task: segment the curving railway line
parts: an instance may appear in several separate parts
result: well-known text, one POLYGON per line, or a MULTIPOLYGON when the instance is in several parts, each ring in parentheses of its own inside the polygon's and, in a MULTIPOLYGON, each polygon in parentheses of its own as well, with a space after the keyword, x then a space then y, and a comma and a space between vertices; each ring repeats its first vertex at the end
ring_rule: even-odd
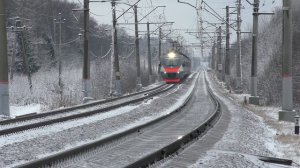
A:
MULTIPOLYGON (((75 146, 100 139, 107 139, 107 137, 112 137, 122 133, 124 131, 143 124, 165 114, 162 113, 160 106, 165 104, 169 105, 184 93, 183 87, 187 88, 189 87, 184 84, 172 85, 164 85, 165 88, 158 89, 155 94, 151 94, 144 92, 140 97, 146 97, 142 100, 134 103, 128 103, 127 105, 104 112, 89 116, 79 118, 35 128, 27 129, 23 131, 4 135, 5 136, 0 136, 0 167, 13 167, 42 157, 51 155, 58 152, 68 150, 74 146, 75 146)), ((188 82, 192 80, 195 75, 191 75, 191 77, 186 80, 188 82)), ((18 122, 23 122, 23 120, 18 122)))
MULTIPOLYGON (((113 135, 66 150, 57 153, 49 156, 32 161, 28 163, 17 166, 18 167, 77 167, 75 168, 91 167, 146 167, 157 161, 165 158, 181 150, 192 141, 205 133, 218 119, 221 113, 219 103, 211 92, 209 87, 206 82, 204 73, 201 74, 187 80, 183 87, 190 87, 187 96, 180 102, 181 104, 164 115, 159 116, 155 119, 136 126, 113 135)), ((171 91, 163 93, 162 97, 168 97, 171 91)))

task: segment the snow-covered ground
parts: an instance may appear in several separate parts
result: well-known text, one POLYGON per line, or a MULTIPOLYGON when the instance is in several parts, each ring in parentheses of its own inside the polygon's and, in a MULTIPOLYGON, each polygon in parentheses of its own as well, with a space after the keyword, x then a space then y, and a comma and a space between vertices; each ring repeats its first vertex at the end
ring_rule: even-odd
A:
POLYGON ((253 113, 261 118, 269 132, 268 135, 275 141, 272 144, 268 143, 267 144, 270 149, 273 149, 272 152, 276 153, 277 156, 283 158, 287 158, 292 160, 300 164, 300 136, 294 134, 294 128, 295 124, 291 122, 280 121, 278 120, 279 114, 278 114, 281 109, 280 107, 270 106, 259 106, 248 104, 244 103, 245 96, 248 100, 249 94, 229 94, 225 88, 223 84, 219 85, 223 90, 223 93, 227 95, 231 99, 237 102, 238 105, 242 106, 253 113))
POLYGON ((15 118, 16 116, 20 116, 32 113, 40 113, 42 108, 43 107, 39 104, 29 104, 31 105, 21 106, 10 106, 10 113, 12 118, 15 118))
POLYGON ((245 107, 252 111, 257 115, 263 118, 266 125, 271 132, 273 138, 276 142, 276 147, 279 152, 278 154, 280 158, 281 157, 291 159, 296 162, 300 165, 300 136, 294 134, 294 123, 290 122, 280 121, 278 121, 278 113, 280 109, 279 107, 270 107, 272 106, 267 107, 250 105, 245 105, 245 107))
POLYGON ((172 94, 166 93, 152 99, 145 101, 141 104, 132 104, 127 107, 123 107, 114 112, 114 111, 92 116, 94 118, 74 120, 41 128, 18 134, 4 137, 0 137, 0 152, 0 167, 8 167, 25 162, 25 160, 31 160, 57 152, 71 148, 80 144, 85 143, 104 138, 111 135, 150 121, 161 116, 166 115, 179 106, 187 99, 188 95, 192 93, 193 88, 195 85, 195 79, 189 79, 186 84, 177 85, 175 90, 172 94))
MULTIPOLYGON (((242 95, 229 93, 221 83, 216 82, 216 79, 209 79, 214 92, 224 104, 227 108, 229 112, 230 118, 228 121, 228 128, 224 130, 224 134, 211 148, 207 150, 205 154, 201 156, 197 162, 191 166, 191 168, 206 167, 273 167, 289 167, 287 166, 265 163, 259 160, 256 155, 268 156, 287 159, 291 159, 295 162, 294 166, 297 167, 300 163, 300 136, 294 135, 294 127, 293 123, 278 121, 278 114, 279 108, 275 107, 256 106, 252 105, 244 104, 244 97, 250 95, 244 94, 242 95)), ((206 136, 210 137, 210 133, 206 136)))
MULTIPOLYGON (((278 121, 278 107, 269 107, 244 104, 244 98, 248 94, 234 94, 225 89, 221 83, 217 85, 210 79, 211 86, 214 92, 224 104, 228 110, 226 114, 227 119, 218 122, 225 124, 219 127, 215 127, 202 138, 199 143, 204 143, 205 147, 198 151, 204 153, 197 158, 197 161, 189 168, 208 167, 234 167, 238 168, 249 167, 269 167, 273 168, 282 167, 289 167, 280 165, 270 164, 260 161, 256 155, 259 155, 290 159, 299 164, 300 160, 300 137, 293 134, 295 124, 281 121, 278 121), (216 140, 209 139, 212 137, 218 139, 216 140), (220 129, 216 133, 214 129, 220 129)), ((115 112, 116 116, 110 116, 108 119, 106 114, 99 115, 98 119, 84 120, 76 127, 62 128, 60 132, 55 133, 55 131, 50 134, 41 133, 41 136, 29 136, 25 138, 19 135, 11 136, 13 144, 3 141, 0 149, 2 153, 0 157, 3 161, 0 165, 3 166, 18 164, 24 162, 24 159, 34 159, 38 157, 46 156, 52 153, 70 148, 74 146, 108 136, 112 133, 116 133, 151 120, 161 115, 167 114, 174 106, 169 106, 157 111, 160 107, 160 104, 170 104, 175 100, 178 95, 182 96, 175 104, 179 105, 192 90, 191 86, 178 85, 176 91, 155 98, 147 101, 140 105, 132 105, 124 109, 131 109, 131 112, 115 112), (142 108, 143 113, 139 112, 142 108), (47 145, 50 140, 51 144, 47 145), (30 150, 27 146, 31 146, 30 150), (165 99, 168 96, 169 100, 165 99), (176 94, 171 96, 169 94, 176 94)), ((38 111, 38 105, 28 107, 28 111, 38 111)), ((34 130, 26 134, 31 135, 40 130, 34 130)), ((2 140, 10 138, 2 136, 2 140)), ((16 107, 16 114, 20 114, 17 109, 16 107)), ((108 115, 115 115, 113 113, 108 115)))
MULTIPOLYGON (((15 117, 29 114, 45 112, 45 111, 42 110, 45 109, 41 104, 31 104, 27 105, 23 105, 25 106, 19 105, 21 106, 15 105, 10 105, 10 118, 15 118, 15 117)), ((142 88, 142 90, 146 90, 151 89, 157 87, 165 82, 157 82, 142 88)), ((1 115, 0 115, 0 121, 9 117, 1 115)), ((95 99, 94 101, 96 101, 95 99)))
MULTIPOLYGON (((31 104, 29 105, 23 106, 11 105, 10 108, 10 118, 15 118, 15 117, 29 114, 36 113, 40 113, 42 109, 42 105, 40 104, 31 104)), ((4 119, 8 119, 8 117, 6 116, 0 115, 0 121, 4 119)))

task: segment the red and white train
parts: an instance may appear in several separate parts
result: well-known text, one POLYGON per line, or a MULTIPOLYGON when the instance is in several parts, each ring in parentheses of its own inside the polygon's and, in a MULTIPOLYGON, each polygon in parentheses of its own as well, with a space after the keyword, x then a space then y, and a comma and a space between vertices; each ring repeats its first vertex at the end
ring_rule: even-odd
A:
POLYGON ((163 81, 165 81, 167 83, 179 83, 187 76, 191 73, 191 59, 183 53, 173 50, 165 54, 161 59, 160 66, 160 71, 163 81))

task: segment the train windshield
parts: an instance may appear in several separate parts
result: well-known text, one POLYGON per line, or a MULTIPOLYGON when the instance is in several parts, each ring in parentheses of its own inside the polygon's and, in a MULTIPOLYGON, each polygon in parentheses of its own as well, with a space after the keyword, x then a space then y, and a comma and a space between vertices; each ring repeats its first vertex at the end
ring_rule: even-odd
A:
POLYGON ((180 63, 179 59, 165 59, 165 63, 163 63, 167 66, 179 66, 180 64, 180 63))

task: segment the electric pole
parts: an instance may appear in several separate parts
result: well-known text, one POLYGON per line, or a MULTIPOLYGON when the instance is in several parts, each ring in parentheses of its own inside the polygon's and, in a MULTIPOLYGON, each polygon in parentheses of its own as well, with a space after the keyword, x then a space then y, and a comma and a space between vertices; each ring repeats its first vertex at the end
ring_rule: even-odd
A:
POLYGON ((212 60, 211 65, 213 71, 215 68, 215 58, 216 60, 215 51, 215 41, 213 42, 212 51, 212 60))
POLYGON ((290 121, 294 121, 294 118, 296 114, 294 110, 293 109, 293 96, 292 75, 292 42, 293 38, 292 33, 292 4, 291 6, 292 1, 290 0, 283 0, 283 25, 282 29, 283 33, 282 44, 283 48, 282 63, 282 109, 279 113, 279 120, 290 121))
POLYGON ((6 23, 5 16, 6 18, 5 12, 6 14, 5 5, 5 1, 1 0, 0 3, 0 14, 1 12, 0 19, 0 114, 7 116, 10 116, 9 105, 9 91, 8 72, 8 66, 7 47, 7 40, 6 27, 6 23))
MULTIPOLYGON (((198 19, 197 23, 198 31, 199 31, 198 36, 200 42, 201 48, 201 56, 198 68, 202 67, 201 66, 201 58, 204 59, 204 55, 203 40, 203 27, 202 12, 202 0, 197 0, 196 3, 197 3, 196 6, 193 6, 196 10, 197 14, 197 19, 198 19)), ((193 5, 189 5, 191 6, 193 5)))
POLYGON ((61 30, 61 26, 62 22, 61 13, 59 13, 59 18, 58 23, 59 21, 58 25, 59 23, 59 82, 60 90, 61 100, 62 102, 62 97, 63 89, 61 76, 62 70, 62 62, 61 64, 62 58, 62 54, 61 45, 62 39, 61 30))
POLYGON ((222 31, 221 33, 222 30, 220 25, 218 29, 217 45, 217 49, 218 59, 217 63, 219 64, 217 64, 218 76, 219 80, 222 80, 222 68, 223 70, 222 63, 222 48, 221 43, 222 45, 222 36, 221 38, 222 33, 221 35, 222 31))
POLYGON ((161 55, 162 45, 161 39, 162 41, 162 29, 163 28, 159 27, 159 41, 158 45, 159 43, 158 50, 158 55, 159 61, 161 59, 161 55))
POLYGON ((137 5, 134 5, 134 9, 135 21, 135 49, 136 61, 137 75, 137 79, 136 83, 137 91, 138 91, 142 88, 141 79, 140 61, 139 45, 139 41, 138 24, 138 18, 137 9, 137 5))
POLYGON ((229 6, 226 6, 226 43, 225 60, 225 81, 228 88, 229 90, 230 88, 230 57, 229 52, 230 48, 229 50, 230 44, 229 45, 230 41, 229 22, 229 6))
POLYGON ((158 74, 158 81, 162 80, 161 79, 160 71, 161 67, 161 62, 160 64, 161 60, 161 56, 162 44, 161 39, 162 41, 162 29, 163 28, 159 27, 159 35, 158 39, 159 37, 158 41, 159 39, 158 48, 158 61, 159 59, 158 72, 157 70, 158 74))
POLYGON ((237 46, 238 50, 236 60, 236 88, 239 93, 243 92, 242 91, 242 60, 241 43, 241 0, 236 0, 238 1, 237 6, 237 33, 236 31, 237 37, 237 46))
MULTIPOLYGON (((52 39, 54 44, 57 44, 56 43, 56 24, 57 20, 55 19, 53 19, 53 39, 52 39)), ((58 46, 54 45, 54 54, 56 57, 57 48, 57 47, 58 46)), ((56 65, 56 61, 58 60, 53 60, 53 65, 57 66, 56 65)))
POLYGON ((258 28, 259 2, 259 0, 254 0, 254 2, 253 7, 254 5, 253 12, 253 24, 252 43, 252 54, 251 73, 251 81, 250 85, 251 91, 251 97, 249 97, 249 103, 252 104, 259 105, 259 98, 257 95, 257 44, 258 28))
MULTIPOLYGON (((203 34, 203 26, 202 11, 202 0, 200 0, 199 7, 199 17, 200 21, 199 19, 200 25, 200 35, 199 39, 200 37, 201 49, 201 56, 203 61, 204 57, 204 49, 203 34)), ((200 61, 200 65, 201 67, 201 63, 200 61)))
POLYGON ((84 96, 83 100, 84 104, 89 99, 91 99, 91 90, 90 71, 90 67, 89 48, 89 0, 84 0, 84 24, 83 26, 84 30, 83 34, 84 38, 84 54, 83 73, 83 88, 84 96))
POLYGON ((152 65, 150 64, 152 64, 151 60, 152 62, 151 55, 151 51, 150 36, 150 24, 151 23, 147 22, 147 42, 148 50, 147 54, 148 58, 148 80, 150 85, 152 82, 152 65))
POLYGON ((117 21, 116 17, 115 0, 112 0, 111 5, 112 3, 112 16, 113 20, 112 41, 112 54, 111 61, 112 65, 111 76, 111 87, 110 94, 113 96, 118 96, 122 95, 122 87, 120 74, 119 65, 118 51, 117 34, 117 30, 116 25, 117 21))
MULTIPOLYGON (((59 80, 58 82, 60 90, 59 89, 60 97, 60 103, 62 103, 63 95, 63 87, 61 73, 62 75, 62 50, 61 46, 62 40, 62 27, 61 27, 64 22, 63 22, 62 18, 62 14, 61 13, 57 14, 59 15, 58 18, 58 22, 54 22, 57 24, 59 24, 59 42, 58 46, 59 46, 58 54, 59 52, 58 57, 58 64, 59 76, 59 80)), ((55 26, 54 27, 55 29, 55 26)))

